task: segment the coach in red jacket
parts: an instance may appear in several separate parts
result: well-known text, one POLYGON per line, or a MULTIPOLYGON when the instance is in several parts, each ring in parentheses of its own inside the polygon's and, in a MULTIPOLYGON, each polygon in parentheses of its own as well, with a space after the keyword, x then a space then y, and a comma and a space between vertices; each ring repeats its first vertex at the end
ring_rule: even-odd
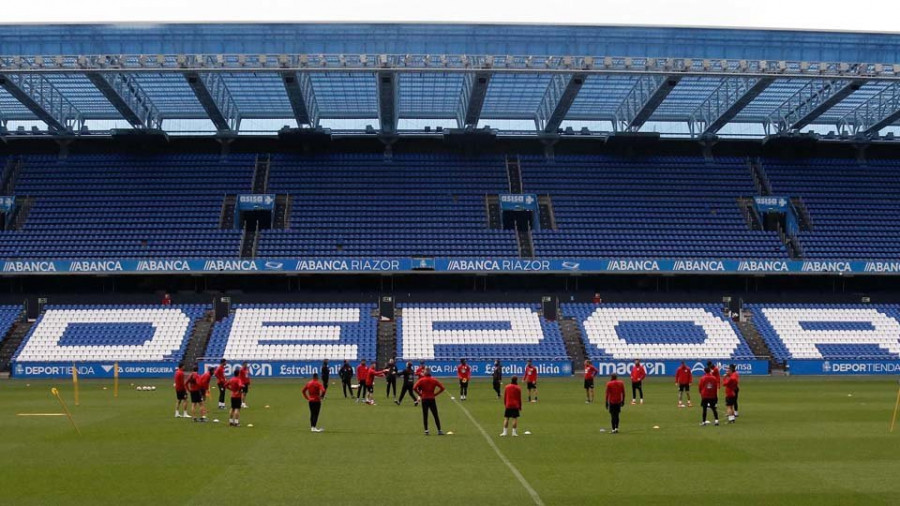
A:
POLYGON ((617 379, 617 374, 611 374, 611 380, 607 383, 605 395, 606 406, 611 416, 612 429, 610 433, 618 433, 620 414, 621 410, 625 403, 625 390, 624 383, 617 379))

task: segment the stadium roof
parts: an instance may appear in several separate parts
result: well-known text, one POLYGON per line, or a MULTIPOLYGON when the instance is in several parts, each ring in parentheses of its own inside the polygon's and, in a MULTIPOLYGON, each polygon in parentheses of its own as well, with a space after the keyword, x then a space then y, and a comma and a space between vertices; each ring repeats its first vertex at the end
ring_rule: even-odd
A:
POLYGON ((272 134, 284 127, 327 127, 337 132, 377 132, 389 134, 421 132, 423 127, 478 128, 489 125, 501 135, 553 135, 567 127, 590 132, 657 132, 669 136, 696 137, 706 134, 754 137, 807 130, 873 137, 889 132, 900 120, 900 35, 694 28, 420 24, 138 24, 130 25, 20 25, 0 27, 0 133, 99 133, 115 128, 160 128, 170 133, 272 134))

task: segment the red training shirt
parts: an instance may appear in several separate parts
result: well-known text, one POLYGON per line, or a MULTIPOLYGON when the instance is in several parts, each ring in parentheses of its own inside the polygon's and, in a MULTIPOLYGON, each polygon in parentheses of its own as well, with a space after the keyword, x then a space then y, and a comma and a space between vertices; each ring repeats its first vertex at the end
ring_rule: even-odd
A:
POLYGON ((723 384, 725 388, 725 393, 726 397, 734 397, 736 394, 736 389, 738 385, 738 380, 733 375, 727 374, 723 380, 723 384))
POLYGON ((232 392, 231 397, 233 399, 240 399, 242 395, 243 381, 238 377, 233 377, 226 383, 226 388, 232 392))
POLYGON ((186 390, 185 385, 184 371, 180 368, 176 368, 174 379, 175 384, 174 387, 177 392, 183 392, 186 390))
POLYGON ((682 365, 676 370, 675 377, 676 383, 679 385, 690 385, 692 382, 692 373, 690 368, 686 365, 682 365))
POLYGON ((622 404, 625 400, 625 388, 624 384, 621 380, 615 379, 617 380, 612 380, 607 383, 605 396, 606 402, 611 405, 622 404))
POLYGON ((643 365, 641 364, 633 367, 630 374, 631 380, 633 382, 641 382, 646 376, 646 371, 643 365))
POLYGON ((537 368, 533 366, 526 366, 524 376, 524 380, 528 383, 536 383, 538 374, 537 368))
POLYGON ((201 389, 200 377, 196 372, 192 372, 188 378, 186 384, 190 392, 194 392, 202 390, 201 389))
POLYGON ((225 375, 225 371, 224 366, 220 365, 215 369, 214 375, 217 379, 217 384, 223 387, 227 380, 225 375))
POLYGON ((418 378, 424 377, 424 373, 425 367, 420 365, 415 370, 415 376, 418 378))
POLYGON ((368 367, 363 364, 359 364, 356 368, 356 372, 359 383, 365 383, 367 377, 368 371, 368 367))
POLYGON ((305 399, 310 402, 321 402, 321 397, 324 393, 324 388, 322 384, 317 380, 313 379, 308 382, 303 388, 302 393, 305 399))
POLYGON ((698 385, 700 394, 702 399, 709 399, 707 400, 717 399, 717 394, 719 387, 719 382, 718 378, 710 373, 711 374, 705 374, 699 381, 698 385))
POLYGON ((211 379, 211 373, 208 371, 199 376, 199 381, 200 389, 204 391, 209 390, 209 386, 211 379))
POLYGON ((375 377, 380 376, 384 376, 384 371, 376 370, 374 366, 372 366, 367 369, 366 374, 366 385, 369 386, 375 385, 374 384, 375 377))
POLYGON ((597 368, 592 365, 590 365, 585 369, 584 374, 584 378, 585 380, 589 380, 594 379, 594 378, 598 373, 599 372, 597 368))
POLYGON ((522 410, 522 392, 520 387, 515 384, 510 384, 505 387, 504 394, 504 403, 506 409, 511 409, 522 410))
POLYGON ((459 379, 464 379, 468 380, 471 376, 471 369, 469 365, 464 365, 460 364, 457 368, 457 375, 459 379))
POLYGON ((244 386, 245 385, 249 385, 251 382, 249 372, 249 366, 245 366, 240 368, 239 376, 244 386))
POLYGON ((412 389, 419 394, 420 398, 424 400, 430 400, 435 399, 438 394, 444 391, 444 387, 442 383, 432 376, 424 376, 416 382, 412 389), (436 392, 439 387, 440 391, 436 392))

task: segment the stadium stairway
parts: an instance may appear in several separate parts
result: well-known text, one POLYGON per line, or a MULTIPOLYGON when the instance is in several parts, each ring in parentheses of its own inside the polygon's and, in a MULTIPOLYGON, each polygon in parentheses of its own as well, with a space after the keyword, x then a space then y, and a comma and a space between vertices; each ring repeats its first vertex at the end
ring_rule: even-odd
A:
POLYGON ((532 232, 530 226, 517 229, 517 241, 520 258, 534 258, 534 245, 532 232))
POLYGON ((518 156, 512 158, 509 156, 506 157, 506 164, 509 188, 510 193, 515 194, 519 194, 523 193, 523 185, 520 167, 520 162, 518 156))
POLYGON ((22 166, 21 158, 9 158, 2 172, 2 186, 0 186, 0 194, 5 195, 11 195, 14 191, 17 178, 22 166))
POLYGON ((583 371, 583 365, 587 354, 581 329, 578 323, 574 317, 561 317, 559 319, 559 325, 567 353, 573 362, 573 371, 583 371))
MULTIPOLYGON (((397 354, 397 325, 396 320, 401 314, 401 309, 397 308, 395 311, 395 318, 392 320, 380 320, 377 310, 373 311, 373 317, 379 318, 377 329, 376 356, 377 364, 382 367, 392 358, 395 358, 397 354)), ((399 364, 398 368, 402 369, 399 364)))
POLYGON ((16 197, 16 207, 14 211, 14 217, 12 222, 10 225, 9 230, 21 230, 27 220, 32 208, 34 204, 34 199, 30 197, 16 197))
POLYGON ((220 229, 234 229, 234 216, 236 204, 236 195, 227 195, 224 197, 220 220, 220 229))
POLYGON ((802 197, 792 197, 790 201, 796 212, 801 231, 808 231, 813 229, 812 220, 805 202, 802 197))
POLYGON ((738 204, 750 230, 761 230, 763 229, 761 220, 755 206, 752 198, 748 197, 741 197, 737 199, 738 204))
POLYGON ((240 254, 241 258, 255 258, 257 249, 259 237, 259 230, 255 227, 252 228, 245 225, 242 235, 240 250, 240 254))
POLYGON ((13 324, 9 331, 4 337, 0 346, 0 374, 8 376, 11 369, 11 361, 13 356, 30 330, 34 323, 24 319, 13 324))
POLYGON ((751 350, 756 357, 768 357, 770 364, 770 368, 773 369, 780 366, 774 358, 774 355, 756 328, 752 321, 752 317, 749 317, 747 320, 738 322, 737 326, 751 350))
POLYGON ((186 367, 190 368, 198 359, 204 357, 212 332, 213 323, 214 316, 213 311, 209 310, 204 313, 203 317, 197 320, 190 337, 183 357, 183 361, 186 367))
POLYGON ((253 193, 258 194, 266 193, 268 187, 269 171, 271 163, 271 155, 265 155, 265 157, 257 156, 253 178, 253 185, 252 189, 253 193))
POLYGON ((772 189, 771 185, 759 159, 757 158, 747 160, 754 184, 759 194, 765 196, 772 195, 772 189))
POLYGON ((499 196, 494 194, 487 194, 485 197, 485 203, 488 229, 502 230, 502 222, 499 201, 499 196))
POLYGON ((289 228, 291 209, 291 198, 290 194, 278 194, 275 199, 274 222, 272 228, 281 230, 289 228))
POLYGON ((551 198, 549 194, 543 194, 538 196, 538 202, 539 222, 542 230, 557 230, 557 225, 555 215, 551 198))

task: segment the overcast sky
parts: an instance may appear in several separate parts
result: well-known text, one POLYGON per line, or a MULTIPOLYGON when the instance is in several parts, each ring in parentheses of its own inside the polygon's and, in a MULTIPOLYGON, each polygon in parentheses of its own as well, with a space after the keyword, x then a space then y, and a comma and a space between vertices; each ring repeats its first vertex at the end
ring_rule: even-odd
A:
POLYGON ((313 21, 462 22, 548 23, 553 24, 617 24, 815 29, 875 32, 900 32, 900 2, 884 0, 855 0, 851 2, 828 0, 462 0, 97 0, 51 0, 25 1, 5 0, 0 11, 0 23, 164 22, 313 21))

